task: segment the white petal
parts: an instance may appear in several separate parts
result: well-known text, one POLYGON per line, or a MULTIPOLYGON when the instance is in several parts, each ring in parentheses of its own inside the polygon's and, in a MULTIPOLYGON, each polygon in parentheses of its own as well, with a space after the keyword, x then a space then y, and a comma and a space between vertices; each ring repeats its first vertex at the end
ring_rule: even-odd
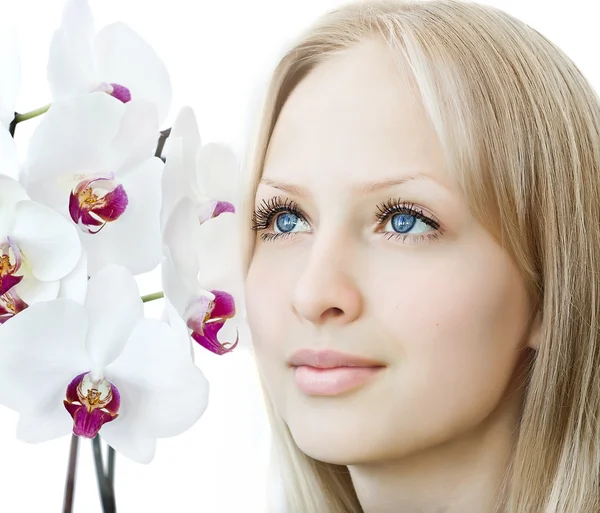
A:
POLYGON ((148 438, 158 438, 175 436, 189 429, 203 414, 208 404, 208 382, 202 373, 194 364, 190 356, 189 336, 181 336, 179 331, 156 319, 145 319, 138 324, 120 357, 106 369, 106 376, 119 390, 121 397, 121 405, 119 418, 112 422, 108 430, 102 429, 102 435, 108 443, 118 451, 134 459, 141 461, 128 445, 137 437, 148 438))
POLYGON ((61 100, 73 95, 87 93, 95 87, 95 63, 93 43, 95 34, 93 17, 87 0, 70 0, 66 3, 63 13, 61 27, 55 33, 51 41, 47 71, 49 85, 54 100, 61 100))
POLYGON ((2 71, 2 75, 0 79, 0 125, 7 129, 14 116, 15 108, 15 103, 21 83, 21 71, 20 58, 16 32, 14 26, 6 26, 3 22, 0 26, 0 68, 2 71))
POLYGON ((232 294, 237 294, 242 282, 241 267, 241 244, 237 214, 224 213, 201 224, 194 242, 198 254, 199 268, 198 278, 201 286, 209 290, 214 289, 225 290, 232 294))
POLYGON ((29 273, 25 273, 22 281, 16 285, 14 290, 23 301, 29 305, 43 301, 50 301, 56 299, 58 296, 60 288, 60 281, 39 281, 29 273))
POLYGON ((85 346, 85 340, 88 327, 88 318, 84 308, 80 305, 67 299, 59 299, 54 301, 38 303, 27 308, 0 326, 0 404, 21 412, 39 415, 49 415, 58 408, 56 401, 58 396, 65 398, 66 387, 75 376, 89 369, 90 363, 85 346))
MULTIPOLYGON (((118 132, 126 107, 118 100, 104 93, 93 93, 53 104, 44 116, 32 136, 28 147, 26 168, 27 180, 27 189, 32 198, 38 200, 37 196, 44 197, 44 189, 34 191, 29 187, 36 181, 50 178, 80 174, 88 176, 99 171, 109 172, 115 170, 109 168, 113 158, 110 149, 114 138, 118 132)), ((64 187, 66 194, 64 201, 68 203, 72 182, 65 182, 64 187)))
POLYGON ((0 239, 4 242, 6 237, 12 234, 13 229, 16 217, 15 213, 17 204, 21 201, 30 199, 25 190, 15 179, 4 176, 0 176, 0 239))
POLYGON ((14 141, 9 132, 0 125, 0 175, 5 175, 13 179, 18 181, 19 177, 19 167, 16 146, 14 141))
POLYGON ((80 259, 74 270, 67 276, 60 281, 60 288, 58 293, 58 297, 63 297, 68 298, 82 304, 84 304, 87 291, 88 279, 87 253, 83 250, 82 250, 80 259))
POLYGON ((193 110, 189 107, 184 107, 180 111, 174 123, 165 148, 166 160, 162 181, 163 203, 161 214, 161 225, 163 229, 175 205, 184 197, 189 197, 195 201, 201 200, 201 193, 196 180, 196 161, 201 142, 196 119, 193 110))
POLYGON ((48 402, 57 406, 43 415, 36 412, 23 412, 20 414, 17 426, 17 438, 25 442, 32 443, 38 443, 47 441, 67 435, 73 430, 73 420, 64 406, 63 401, 65 399, 66 385, 63 389, 57 389, 53 397, 48 398, 48 402))
POLYGON ((103 81, 109 83, 117 83, 126 87, 130 90, 133 99, 147 99, 156 104, 160 124, 164 121, 169 111, 172 94, 171 84, 168 72, 164 64, 147 42, 128 26, 123 23, 119 22, 104 27, 98 34, 95 41, 98 69, 103 81))
POLYGON ((231 148, 223 144, 217 143, 211 143, 202 147, 198 153, 197 170, 201 193, 209 198, 221 201, 227 201, 236 205, 238 202, 238 190, 240 178, 238 172, 238 163, 236 155, 231 148))
POLYGON ((161 179, 161 188, 162 194, 160 220, 161 232, 164 232, 169 218, 176 204, 185 197, 190 197, 190 190, 186 181, 183 165, 183 140, 180 138, 172 139, 169 151, 169 155, 166 160, 161 179))
POLYGON ((137 283, 129 271, 125 267, 114 265, 109 265, 91 276, 88 282, 88 290, 84 305, 89 314, 90 324, 87 341, 88 352, 95 365, 95 370, 101 371, 103 367, 115 360, 121 353, 133 329, 143 316, 143 304, 140 297, 137 283))
POLYGON ((72 174, 68 174, 58 177, 54 176, 44 177, 31 182, 26 171, 23 176, 23 181, 28 194, 34 200, 44 204, 56 211, 60 213, 68 219, 70 219, 69 206, 70 193, 75 187, 81 179, 72 174))
POLYGON ((129 172, 154 155, 159 135, 159 128, 156 108, 154 104, 145 100, 132 100, 125 105, 125 111, 119 131, 114 140, 110 151, 114 154, 115 160, 113 167, 119 177, 125 173, 129 172))
POLYGON ((198 273, 199 267, 198 257, 196 252, 197 248, 193 242, 200 227, 195 211, 193 202, 188 198, 184 198, 175 207, 165 227, 164 236, 164 240, 174 264, 176 272, 184 282, 191 282, 195 281, 198 273))
POLYGON ((195 289, 198 285, 195 277, 188 280, 182 279, 178 272, 178 270, 169 253, 164 259, 161 265, 161 272, 164 295, 173 306, 180 316, 183 314, 188 304, 194 295, 195 289))
POLYGON ((151 271, 160 263, 162 257, 161 248, 161 237, 159 221, 160 201, 160 173, 164 165, 160 159, 152 157, 131 173, 124 176, 120 181, 126 191, 129 201, 126 211, 115 221, 107 224, 99 233, 94 235, 82 233, 82 242, 88 253, 90 274, 110 263, 122 265, 128 268, 134 275, 151 271))
MULTIPOLYGON (((191 185, 195 180, 195 176, 196 160, 198 152, 201 146, 201 139, 195 114, 192 108, 188 106, 184 106, 180 111, 174 123, 167 143, 176 139, 181 138, 183 142, 183 158, 185 169, 191 173, 189 177, 191 185)), ((165 153, 168 159, 170 156, 169 147, 165 147, 165 153)))
POLYGON ((81 255, 81 244, 77 230, 68 220, 47 206, 31 201, 20 201, 15 208, 15 222, 12 232, 12 236, 25 256, 30 270, 36 279, 43 281, 49 281, 60 280, 69 274, 76 267, 81 255))
POLYGON ((115 420, 103 425, 100 434, 107 444, 124 456, 137 463, 146 464, 150 463, 154 458, 156 450, 156 438, 139 435, 134 436, 121 428, 117 422, 121 422, 120 417, 115 420))
POLYGON ((185 322, 178 313, 173 305, 165 298, 164 307, 164 313, 165 321, 172 328, 177 339, 181 341, 183 347, 183 341, 187 341, 191 358, 194 360, 195 355, 193 348, 192 340, 190 336, 190 332, 185 322))

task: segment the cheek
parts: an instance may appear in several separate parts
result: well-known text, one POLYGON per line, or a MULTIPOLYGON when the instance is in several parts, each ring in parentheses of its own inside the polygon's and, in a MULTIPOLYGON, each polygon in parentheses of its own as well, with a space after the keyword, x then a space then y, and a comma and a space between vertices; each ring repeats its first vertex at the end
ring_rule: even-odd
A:
POLYGON ((283 311, 289 311, 289 298, 291 286, 289 272, 290 267, 282 266, 280 260, 267 252, 261 252, 259 248, 250 265, 246 279, 246 300, 248 320, 252 334, 252 338, 257 356, 261 362, 266 359, 281 361, 283 348, 281 342, 283 332, 290 327, 289 318, 283 311))
POLYGON ((258 250, 255 254, 250 266, 246 279, 246 304, 248 320, 257 364, 263 382, 276 410, 281 411, 287 403, 285 388, 282 384, 286 381, 284 362, 286 356, 283 343, 293 326, 289 304, 293 276, 292 267, 282 264, 282 260, 266 252, 262 253, 258 250))
POLYGON ((498 248, 490 247, 488 252, 459 251, 453 255, 409 263, 410 272, 396 272, 390 277, 389 266, 382 266, 370 276, 374 291, 378 288, 380 298, 376 321, 387 335, 385 352, 393 356, 396 368, 394 387, 403 398, 396 403, 412 415, 411 423, 425 425, 437 422, 441 430, 455 430, 483 419, 500 400, 513 373, 527 324, 528 304, 524 285, 511 261, 498 248), (384 268, 388 271, 385 276, 381 272, 384 268))

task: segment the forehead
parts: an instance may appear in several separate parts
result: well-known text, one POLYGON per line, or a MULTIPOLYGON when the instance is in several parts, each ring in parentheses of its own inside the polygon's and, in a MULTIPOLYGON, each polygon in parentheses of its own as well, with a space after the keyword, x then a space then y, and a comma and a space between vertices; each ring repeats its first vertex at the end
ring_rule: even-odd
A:
POLYGON ((358 182, 391 179, 418 173, 424 173, 443 183, 448 181, 444 168, 443 153, 438 138, 421 101, 412 75, 397 64, 385 43, 377 38, 329 58, 321 63, 304 78, 293 91, 283 107, 272 134, 263 171, 263 178, 297 183, 307 186, 319 186, 351 184, 358 182))

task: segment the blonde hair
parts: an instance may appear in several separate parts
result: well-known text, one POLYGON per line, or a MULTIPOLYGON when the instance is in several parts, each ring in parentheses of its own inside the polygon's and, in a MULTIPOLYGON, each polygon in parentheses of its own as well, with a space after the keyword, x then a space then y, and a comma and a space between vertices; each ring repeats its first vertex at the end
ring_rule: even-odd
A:
MULTIPOLYGON (((295 86, 319 63, 370 38, 381 37, 397 61, 409 66, 420 94, 446 153, 447 163, 477 220, 490 231, 514 258, 540 311, 542 322, 538 349, 531 364, 522 415, 501 508, 508 513, 597 513, 600 509, 600 346, 598 336, 599 305, 597 287, 600 270, 600 110, 597 96, 572 61, 556 46, 526 24, 493 7, 455 1, 401 1, 370 0, 344 5, 319 19, 293 45, 276 66, 269 85, 249 161, 245 215, 250 217, 270 138, 281 108, 295 86)), ((346 467, 316 461, 301 452, 265 393, 289 513, 357 513, 362 511, 346 467)), ((248 223, 246 271, 252 255, 255 240, 248 223)))

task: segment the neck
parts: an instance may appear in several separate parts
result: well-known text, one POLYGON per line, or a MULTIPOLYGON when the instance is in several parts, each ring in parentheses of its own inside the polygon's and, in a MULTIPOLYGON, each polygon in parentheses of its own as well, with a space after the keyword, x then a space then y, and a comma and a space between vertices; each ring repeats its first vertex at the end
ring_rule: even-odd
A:
POLYGON ((488 418, 474 430, 445 443, 405 457, 399 460, 352 465, 348 467, 358 497, 364 513, 500 513, 498 506, 502 497, 502 488, 516 440, 523 398, 524 387, 515 386, 521 381, 519 374, 508 389, 502 400, 488 418))

